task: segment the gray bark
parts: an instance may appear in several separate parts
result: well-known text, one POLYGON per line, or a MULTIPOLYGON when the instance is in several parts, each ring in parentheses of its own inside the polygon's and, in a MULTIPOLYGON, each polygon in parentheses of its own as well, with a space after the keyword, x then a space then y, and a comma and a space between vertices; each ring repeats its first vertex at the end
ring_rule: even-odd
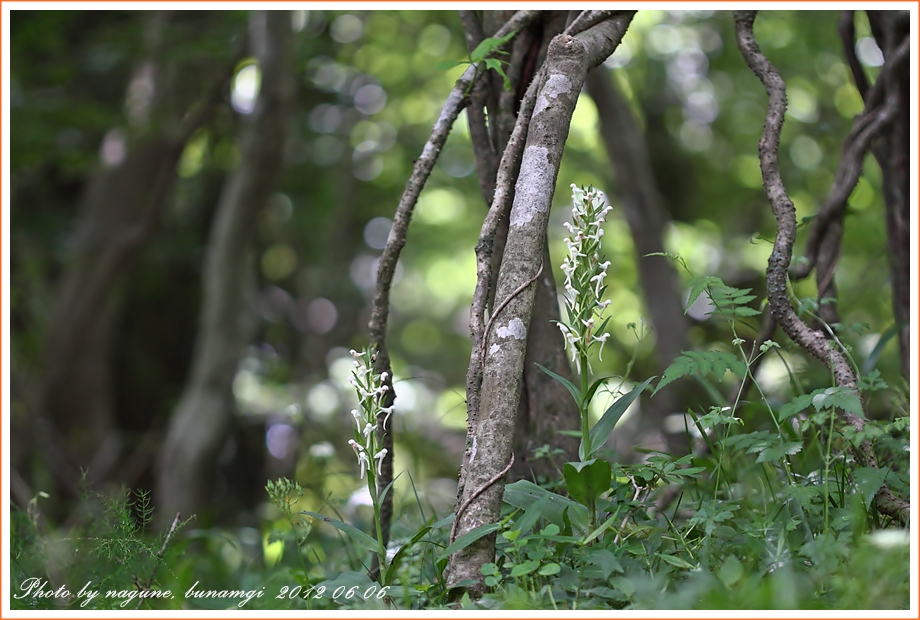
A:
POLYGON ((253 336, 255 317, 248 294, 254 288, 250 250, 257 216, 276 187, 293 95, 290 17, 286 11, 253 12, 250 22, 250 45, 262 71, 261 89, 254 111, 243 121, 241 162, 225 184, 210 235, 204 269, 204 298, 190 379, 170 422, 158 465, 157 480, 157 505, 165 524, 178 512, 187 515, 200 511, 208 502, 214 463, 226 437, 232 420, 233 398, 231 387, 241 353, 253 336))
MULTIPOLYGON (((573 111, 587 72, 608 57, 616 49, 632 17, 630 13, 598 24, 576 36, 562 34, 554 38, 550 45, 525 145, 510 218, 509 232, 497 285, 496 299, 508 300, 511 294, 534 277, 540 266, 555 183, 573 111)), ((527 337, 535 295, 534 286, 528 286, 512 299, 496 317, 485 357, 479 414, 473 435, 467 471, 462 474, 465 481, 462 506, 467 506, 457 516, 459 535, 498 519, 504 485, 500 479, 493 484, 487 484, 507 468, 511 455, 515 418, 519 402, 527 337)), ((453 556, 448 577, 449 586, 468 579, 476 583, 468 589, 476 596, 484 591, 480 567, 494 559, 495 536, 481 539, 453 556)))

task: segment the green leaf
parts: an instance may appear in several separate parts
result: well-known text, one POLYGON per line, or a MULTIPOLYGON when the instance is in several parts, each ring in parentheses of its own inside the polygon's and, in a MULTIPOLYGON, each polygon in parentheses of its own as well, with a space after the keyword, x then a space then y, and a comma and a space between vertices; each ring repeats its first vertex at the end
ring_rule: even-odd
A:
POLYGON ((723 561, 718 571, 718 577, 726 587, 732 587, 742 577, 744 568, 741 562, 733 555, 728 555, 723 561))
POLYGON ((425 525, 416 532, 410 540, 401 546, 393 557, 386 571, 385 583, 392 583, 400 564, 408 551, 432 529, 432 526, 425 525))
POLYGON ((692 374, 702 376, 713 375, 717 380, 721 380, 726 371, 730 370, 739 377, 745 376, 747 366, 734 353, 714 351, 705 352, 683 351, 681 356, 676 359, 665 371, 660 382, 655 389, 653 395, 668 384, 681 377, 692 374))
POLYGON ((607 580, 611 574, 615 572, 619 573, 623 573, 624 569, 614 553, 607 549, 592 549, 586 556, 586 560, 589 564, 599 567, 603 580, 607 580))
POLYGON ((498 531, 502 527, 500 523, 493 523, 478 527, 460 536, 437 556, 436 562, 447 559, 456 552, 465 548, 480 539, 494 532, 498 531))
MULTIPOLYGON (((613 377, 603 377, 594 381, 592 385, 589 388, 587 393, 585 397, 585 402, 590 402, 597 390, 601 385, 613 377)), ((604 328, 600 328, 602 329, 596 331, 596 333, 602 333, 604 328)))
POLYGON ((535 503, 525 510, 524 514, 513 524, 513 529, 520 531, 523 534, 527 532, 533 527, 536 522, 542 515, 549 501, 549 497, 545 496, 538 499, 535 503))
POLYGON ((562 567, 557 563, 553 562, 544 565, 541 567, 538 574, 542 576, 552 576, 560 573, 562 567))
POLYGON ((842 387, 830 387, 816 390, 809 394, 798 396, 781 408, 778 415, 779 420, 782 421, 802 411, 810 406, 814 406, 816 411, 829 410, 833 408, 841 409, 860 417, 864 417, 862 403, 855 389, 842 387))
POLYGON ((546 520, 559 526, 565 535, 572 535, 572 526, 582 532, 587 528, 588 517, 586 508, 573 500, 551 492, 527 480, 521 480, 505 486, 504 501, 510 505, 525 510, 544 496, 549 497, 543 516, 546 520), (566 528, 566 519, 571 520, 570 527, 566 528))
POLYGON ((448 60, 437 63, 434 67, 434 71, 446 71, 451 69, 457 66, 464 65, 470 63, 467 61, 455 61, 448 60))
POLYGON ((802 448, 802 442, 789 442, 782 441, 778 445, 767 448, 761 451, 756 460, 756 463, 772 462, 782 459, 783 456, 798 453, 802 448))
POLYGON ((586 461, 565 463, 563 469, 567 491, 572 498, 584 504, 594 500, 610 488, 611 474, 611 468, 608 461, 597 459, 586 461))
MULTIPOLYGON (((470 55, 471 60, 475 63, 482 60, 494 50, 500 47, 513 38, 517 33, 515 30, 502 37, 489 37, 480 42, 470 55)), ((498 52, 502 54, 507 52, 498 52)))
POLYGON ((596 539, 614 524, 620 513, 615 512, 600 526, 585 537, 581 544, 586 545, 596 539))
POLYGON ((865 360, 862 372, 863 376, 869 374, 874 368, 880 357, 882 352, 889 341, 899 333, 908 322, 902 321, 891 326, 883 332, 876 345, 865 360))
POLYGON ((307 511, 304 511, 299 514, 305 514, 313 518, 329 524, 344 533, 355 542, 367 549, 373 552, 378 552, 378 545, 376 540, 367 534, 351 525, 319 514, 307 511))
POLYGON ((781 407, 778 416, 779 421, 783 421, 811 406, 812 402, 812 396, 811 394, 796 396, 791 402, 786 404, 781 407))
POLYGON ((510 573, 511 577, 520 577, 533 572, 539 567, 539 562, 535 560, 528 560, 513 567, 510 573))
POLYGON ((686 314, 689 309, 702 293, 703 291, 712 286, 724 286, 722 280, 715 276, 699 276, 691 279, 690 283, 691 289, 686 304, 684 313, 686 314))
POLYGON ((481 574, 485 576, 496 575, 500 573, 498 566, 494 563, 487 563, 480 568, 481 574))
POLYGON ((688 570, 692 570, 696 569, 696 566, 677 556, 659 552, 655 554, 662 560, 671 565, 688 570))
POLYGON ((510 90, 511 86, 510 80, 505 73, 501 63, 498 59, 492 58, 487 58, 483 61, 487 68, 495 70, 503 79, 503 85, 505 90, 510 90))
POLYGON ((646 388, 655 377, 651 377, 618 399, 610 406, 590 432, 590 442, 591 448, 590 453, 584 456, 589 459, 605 445, 618 421, 625 413, 627 409, 646 388))
POLYGON ((871 467, 860 467, 853 471, 852 476, 853 482, 856 487, 862 496, 867 506, 870 505, 876 494, 884 483, 886 478, 890 471, 887 467, 878 469, 871 467))
POLYGON ((550 370, 538 363, 535 365, 544 372, 564 385, 573 397, 579 409, 582 407, 582 397, 580 389, 567 379, 550 370))

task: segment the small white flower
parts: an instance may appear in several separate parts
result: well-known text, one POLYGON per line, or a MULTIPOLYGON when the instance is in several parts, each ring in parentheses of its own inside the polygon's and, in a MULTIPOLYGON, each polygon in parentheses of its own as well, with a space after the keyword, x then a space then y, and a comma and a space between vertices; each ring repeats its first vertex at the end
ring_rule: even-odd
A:
POLYGON ((602 343, 599 350, 599 358, 602 362, 602 355, 603 347, 610 335, 609 333, 605 333, 601 336, 593 337, 593 341, 602 343))
POLYGON ((386 448, 384 448, 374 455, 374 458, 377 462, 377 475, 380 476, 382 475, 381 471, 383 460, 388 452, 386 448))

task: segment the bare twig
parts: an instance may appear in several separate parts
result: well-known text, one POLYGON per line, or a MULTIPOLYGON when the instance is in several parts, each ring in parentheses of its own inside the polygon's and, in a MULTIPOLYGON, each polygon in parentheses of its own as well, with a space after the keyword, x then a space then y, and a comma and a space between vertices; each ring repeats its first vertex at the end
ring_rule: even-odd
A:
MULTIPOLYGON (((777 222, 777 233, 773 250, 768 263, 766 282, 771 308, 778 323, 795 342, 826 365, 834 376, 835 385, 857 390, 857 381, 855 373, 844 354, 827 340, 822 332, 810 329, 795 312, 788 297, 786 286, 789 265, 796 233, 796 221, 795 208, 786 191, 779 170, 779 143, 786 107, 785 84, 775 68, 760 50, 753 33, 753 24, 756 17, 756 11, 736 11, 735 15, 736 37, 739 48, 748 65, 764 85, 769 97, 768 108, 763 132, 759 144, 759 153, 765 191, 777 222)), ((884 484, 876 496, 876 506, 880 511, 903 523, 909 522, 909 503, 895 497, 884 484)), ((865 442, 855 449, 869 467, 878 467, 870 442, 865 442)), ((844 421, 859 432, 865 427, 863 418, 845 410, 841 415, 844 421)))
MULTIPOLYGON (((173 534, 180 525, 181 514, 177 513, 170 526, 165 537, 162 545, 156 556, 156 561, 146 584, 142 586, 135 575, 134 579, 135 586, 142 593, 149 592, 151 588, 160 563, 164 557, 169 543, 173 534)), ((145 599, 143 596, 139 596, 136 609, 140 609, 145 599)))

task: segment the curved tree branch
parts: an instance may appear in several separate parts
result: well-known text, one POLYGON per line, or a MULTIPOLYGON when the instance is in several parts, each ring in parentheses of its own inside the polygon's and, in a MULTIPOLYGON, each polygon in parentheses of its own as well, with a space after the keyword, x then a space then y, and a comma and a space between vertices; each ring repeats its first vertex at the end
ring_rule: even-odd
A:
MULTIPOLYGON (((810 329, 797 315, 790 302, 786 287, 788 270, 796 234, 796 219, 795 208, 786 191, 779 170, 779 144, 786 106, 785 84, 778 72, 760 50, 753 33, 753 24, 756 17, 756 11, 738 11, 734 13, 738 46, 748 65, 765 86, 769 99, 764 129, 758 147, 764 187, 777 222, 777 234, 766 272, 766 283, 771 309, 779 324, 791 339, 812 355, 824 363, 833 374, 835 385, 858 391, 856 374, 843 353, 819 331, 810 329)), ((884 484, 876 496, 876 505, 879 511, 903 523, 909 522, 909 503, 895 497, 884 484)), ((856 449, 868 467, 878 467, 871 445, 865 442, 856 449)), ((842 415, 845 422, 859 432, 864 429, 864 418, 845 410, 842 415)))

